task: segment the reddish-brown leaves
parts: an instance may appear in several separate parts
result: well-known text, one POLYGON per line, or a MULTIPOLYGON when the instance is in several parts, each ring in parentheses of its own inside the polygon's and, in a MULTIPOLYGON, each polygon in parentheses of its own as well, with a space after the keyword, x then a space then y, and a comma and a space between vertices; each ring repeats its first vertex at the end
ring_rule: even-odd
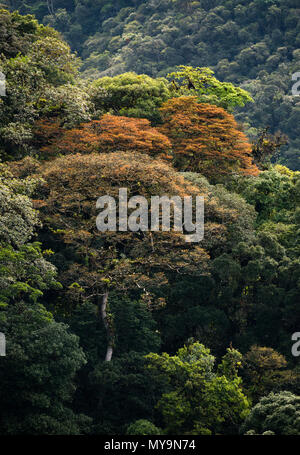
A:
MULTIPOLYGON (((53 134, 50 124, 46 124, 48 130, 51 130, 52 136, 48 145, 44 146, 41 150, 46 156, 54 156, 59 154, 84 153, 98 152, 103 153, 121 151, 132 152, 136 151, 163 158, 170 159, 169 152, 171 148, 171 144, 168 138, 151 126, 149 121, 145 119, 138 119, 106 114, 99 120, 95 120, 88 123, 82 124, 77 128, 69 130, 64 130, 57 125, 56 135, 53 134)), ((50 134, 46 133, 47 137, 50 134)))
POLYGON ((199 172, 209 177, 215 178, 221 175, 225 175, 233 171, 238 171, 248 175, 258 175, 258 167, 252 164, 251 147, 244 133, 240 131, 234 117, 223 109, 213 105, 197 103, 197 97, 179 97, 167 101, 161 110, 165 124, 159 130, 171 139, 175 166, 181 170, 199 172))

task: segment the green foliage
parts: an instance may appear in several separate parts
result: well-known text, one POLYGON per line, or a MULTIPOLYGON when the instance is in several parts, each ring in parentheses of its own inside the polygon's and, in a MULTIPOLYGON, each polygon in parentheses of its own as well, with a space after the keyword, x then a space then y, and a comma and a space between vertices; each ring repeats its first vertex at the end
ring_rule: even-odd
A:
POLYGON ((65 126, 71 126, 82 121, 90 120, 93 107, 88 95, 76 81, 79 62, 75 55, 71 53, 69 46, 61 40, 57 32, 52 29, 41 26, 30 16, 24 18, 17 13, 10 14, 4 10, 0 10, 6 25, 5 33, 13 35, 13 43, 16 49, 11 50, 8 44, 0 53, 0 70, 5 76, 6 96, 0 98, 0 156, 5 159, 17 159, 27 155, 34 155, 33 128, 34 122, 45 115, 64 117, 65 126))
POLYGON ((255 403, 263 396, 273 391, 273 392, 283 390, 297 383, 297 372, 295 371, 287 370, 287 362, 285 357, 271 348, 255 346, 252 346, 251 348, 244 357, 243 371, 243 375, 245 386, 252 399, 255 403))
POLYGON ((299 96, 292 96, 291 89, 293 83, 291 79, 291 75, 299 71, 300 57, 298 50, 295 50, 289 54, 287 47, 279 47, 274 57, 276 61, 275 65, 266 68, 262 68, 254 80, 246 80, 239 85, 250 93, 256 102, 244 108, 241 108, 236 118, 245 124, 245 129, 248 135, 256 141, 256 138, 264 128, 269 127, 270 134, 280 132, 286 134, 288 141, 288 145, 281 148, 281 152, 279 156, 279 162, 288 166, 290 169, 299 170, 299 133, 298 129, 299 119, 299 109, 298 100, 299 96))
POLYGON ((97 80, 90 85, 89 92, 92 100, 97 110, 101 112, 109 112, 115 115, 120 115, 129 117, 146 118, 155 124, 159 123, 161 120, 159 109, 163 103, 171 96, 167 81, 164 78, 154 79, 146 75, 138 75, 134 73, 125 73, 118 76, 112 77, 107 76, 97 80))
POLYGON ((131 435, 158 435, 162 434, 162 430, 156 427, 153 423, 149 421, 144 419, 140 419, 129 425, 126 431, 126 434, 131 435))
POLYGON ((33 43, 27 54, 29 57, 31 66, 36 66, 42 73, 47 82, 55 86, 58 86, 68 82, 73 82, 76 74, 79 63, 73 54, 72 54, 68 45, 59 39, 50 37, 46 37, 33 43))
POLYGON ((254 206, 257 213, 258 213, 257 222, 260 231, 272 236, 278 240, 289 252, 289 254, 296 258, 299 254, 298 224, 296 215, 300 200, 300 173, 291 171, 283 166, 275 166, 266 171, 261 173, 256 179, 238 179, 228 187, 233 189, 244 196, 248 203, 254 206))
POLYGON ((44 291, 50 287, 59 288, 59 283, 55 281, 56 271, 54 266, 45 260, 42 253, 40 243, 28 243, 39 223, 36 211, 32 208, 32 203, 28 196, 32 193, 38 181, 28 178, 22 181, 13 177, 3 164, 0 169, 0 211, 1 215, 0 222, 0 302, 3 307, 12 302, 17 302, 21 299, 28 299, 35 302, 42 296, 44 291))
MULTIPOLYGON (((160 335, 152 315, 142 302, 137 302, 113 293, 110 297, 110 311, 113 317, 116 334, 115 345, 115 356, 119 358, 130 352, 135 352, 141 354, 146 354, 149 352, 158 352, 160 345, 160 335)), ((87 302, 77 307, 71 316, 67 318, 73 333, 80 337, 82 346, 91 365, 95 365, 103 359, 105 354, 106 342, 105 331, 103 325, 98 319, 97 310, 93 303, 87 302)), ((54 305, 53 311, 60 311, 54 305)))
POLYGON ((24 16, 15 11, 15 12, 10 13, 6 10, 0 8, 0 19, 1 25, 0 38, 0 54, 4 54, 6 58, 16 57, 20 53, 24 55, 30 50, 32 43, 42 38, 58 38, 59 34, 58 32, 54 30, 39 24, 32 14, 24 16))
POLYGON ((7 357, 1 358, 0 369, 1 387, 0 410, 1 434, 79 434, 86 431, 87 427, 90 423, 90 419, 83 415, 76 415, 69 406, 74 389, 74 377, 79 368, 86 362, 83 352, 79 346, 77 337, 69 333, 66 326, 55 322, 51 314, 41 305, 25 305, 23 301, 9 307, 6 311, 6 322, 0 322, 0 330, 6 334, 7 346, 7 357), (23 386, 16 388, 16 381, 23 386), (10 406, 13 401, 14 406, 10 406))
POLYGON ((174 80, 174 87, 176 87, 176 81, 178 82, 177 86, 181 95, 188 95, 197 96, 198 101, 202 103, 207 103, 219 106, 232 112, 236 106, 244 106, 247 102, 254 102, 249 93, 242 89, 228 82, 221 82, 213 76, 214 72, 208 68, 204 68, 180 65, 178 70, 167 75, 168 78, 174 80))
POLYGON ((264 432, 272 432, 276 435, 300 435, 300 397, 293 394, 287 391, 276 393, 271 392, 268 396, 261 398, 258 404, 254 406, 242 427, 241 432, 248 434, 251 430, 253 434, 267 434, 264 432))
POLYGON ((97 434, 125 434, 128 424, 137 420, 155 420, 155 411, 154 407, 160 396, 165 386, 163 379, 153 380, 153 374, 146 367, 147 363, 144 357, 137 353, 132 351, 119 358, 115 358, 110 362, 100 362, 89 375, 89 385, 84 391, 88 394, 83 399, 89 401, 92 397, 93 404, 91 412, 96 424, 94 431, 97 434))
MULTIPOLYGON (((246 202, 242 196, 236 192, 228 191, 224 185, 212 185, 200 174, 189 172, 184 172, 184 178, 198 187, 200 191, 206 191, 210 200, 215 201, 217 198, 224 209, 222 216, 222 224, 227 226, 227 230, 228 234, 226 240, 226 245, 229 249, 240 241, 250 241, 254 234, 254 227, 257 214, 252 204, 246 202), (230 211, 233 217, 226 217, 225 212, 226 209, 230 211)), ((256 179, 243 179, 247 181, 256 181, 256 179)))
POLYGON ((167 377, 169 391, 163 394, 157 405, 163 417, 166 434, 191 434, 236 433, 239 425, 248 413, 249 403, 240 388, 241 381, 237 374, 242 356, 239 352, 229 348, 227 354, 223 357, 221 365, 219 365, 217 373, 213 371, 215 358, 210 354, 210 350, 197 342, 180 348, 176 356, 169 356, 166 352, 161 355, 150 354, 146 357, 149 362, 149 368, 156 373, 167 377))
POLYGON ((29 178, 21 180, 13 177, 6 165, 0 164, 0 241, 17 247, 23 245, 31 238, 35 228, 39 225, 38 217, 36 212, 33 208, 30 198, 35 188, 38 183, 38 179, 29 178))
POLYGON ((0 251, 0 282, 1 286, 0 295, 0 302, 7 303, 11 301, 18 301, 23 298, 35 302, 43 295, 43 290, 47 289, 51 287, 58 289, 61 287, 54 279, 56 272, 54 266, 48 262, 44 260, 38 243, 22 245, 19 250, 15 250, 10 245, 6 247, 2 247, 0 251))

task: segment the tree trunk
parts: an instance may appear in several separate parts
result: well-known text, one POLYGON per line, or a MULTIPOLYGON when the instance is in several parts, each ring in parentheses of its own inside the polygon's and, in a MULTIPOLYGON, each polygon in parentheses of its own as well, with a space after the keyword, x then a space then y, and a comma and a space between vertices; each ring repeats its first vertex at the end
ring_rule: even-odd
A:
POLYGON ((53 3, 53 0, 47 0, 47 4, 49 13, 56 19, 56 16, 53 3))
POLYGON ((112 327, 106 312, 108 300, 108 296, 109 294, 108 289, 105 289, 105 291, 100 304, 100 311, 102 320, 105 327, 108 342, 107 343, 107 348, 106 352, 105 361, 111 361, 113 353, 114 339, 114 337, 112 327))

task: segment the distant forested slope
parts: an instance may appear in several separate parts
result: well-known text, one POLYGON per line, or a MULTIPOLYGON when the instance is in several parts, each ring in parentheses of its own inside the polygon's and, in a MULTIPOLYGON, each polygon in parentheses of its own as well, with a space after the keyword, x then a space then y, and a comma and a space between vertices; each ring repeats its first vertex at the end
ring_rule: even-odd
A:
POLYGON ((18 9, 22 13, 34 13, 37 18, 61 31, 72 47, 78 51, 84 61, 82 69, 85 76, 96 78, 106 75, 114 75, 129 71, 157 76, 164 76, 178 65, 208 66, 214 69, 218 78, 237 83, 252 93, 256 103, 240 111, 238 119, 244 122, 248 135, 255 137, 258 128, 269 127, 271 132, 281 131, 289 137, 289 146, 282 152, 284 163, 294 169, 300 169, 299 155, 300 143, 299 135, 300 111, 299 98, 291 96, 292 74, 300 70, 300 6, 298 0, 203 0, 199 1, 179 0, 120 0, 116 1, 96 0, 62 0, 34 1, 6 0, 11 9, 18 9))

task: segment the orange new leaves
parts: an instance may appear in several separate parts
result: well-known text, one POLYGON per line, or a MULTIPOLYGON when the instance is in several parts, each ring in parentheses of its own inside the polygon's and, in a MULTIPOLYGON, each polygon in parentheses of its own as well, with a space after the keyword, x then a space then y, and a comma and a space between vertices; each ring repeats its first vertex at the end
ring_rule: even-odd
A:
POLYGON ((171 144, 168 138, 161 133, 155 128, 151 127, 150 122, 146 119, 131 118, 106 114, 102 118, 100 121, 101 127, 101 134, 100 139, 101 147, 107 152, 118 150, 119 151, 126 151, 135 150, 152 156, 167 157, 168 152, 171 148, 171 144))
POLYGON ((213 105, 198 103, 196 97, 188 96, 170 99, 161 109, 164 123, 160 131, 171 139, 175 166, 180 170, 198 172, 202 173, 206 176, 215 179, 222 175, 228 174, 234 171, 243 173, 247 175, 258 175, 258 168, 252 162, 252 152, 251 147, 244 133, 240 131, 234 117, 223 109, 213 105))
POLYGON ((35 136, 37 144, 45 158, 77 153, 101 153, 122 152, 143 153, 156 158, 172 159, 176 170, 198 172, 215 182, 227 175, 236 172, 256 176, 259 172, 257 166, 253 163, 252 150, 245 134, 241 131, 233 116, 223 109, 210 104, 198 103, 197 98, 188 95, 168 100, 161 109, 164 124, 159 128, 153 128, 147 119, 132 118, 107 114, 103 115, 100 120, 94 120, 69 130, 62 128, 57 120, 41 121, 37 123, 35 136))
POLYGON ((69 130, 64 130, 58 126, 60 133, 55 139, 50 141, 50 144, 42 148, 42 152, 48 156, 61 154, 101 152, 103 153, 121 151, 133 151, 145 153, 152 156, 170 159, 169 152, 171 148, 171 144, 168 138, 161 133, 155 128, 151 127, 150 122, 146 119, 139 119, 105 114, 101 119, 82 124, 77 128, 69 130))

